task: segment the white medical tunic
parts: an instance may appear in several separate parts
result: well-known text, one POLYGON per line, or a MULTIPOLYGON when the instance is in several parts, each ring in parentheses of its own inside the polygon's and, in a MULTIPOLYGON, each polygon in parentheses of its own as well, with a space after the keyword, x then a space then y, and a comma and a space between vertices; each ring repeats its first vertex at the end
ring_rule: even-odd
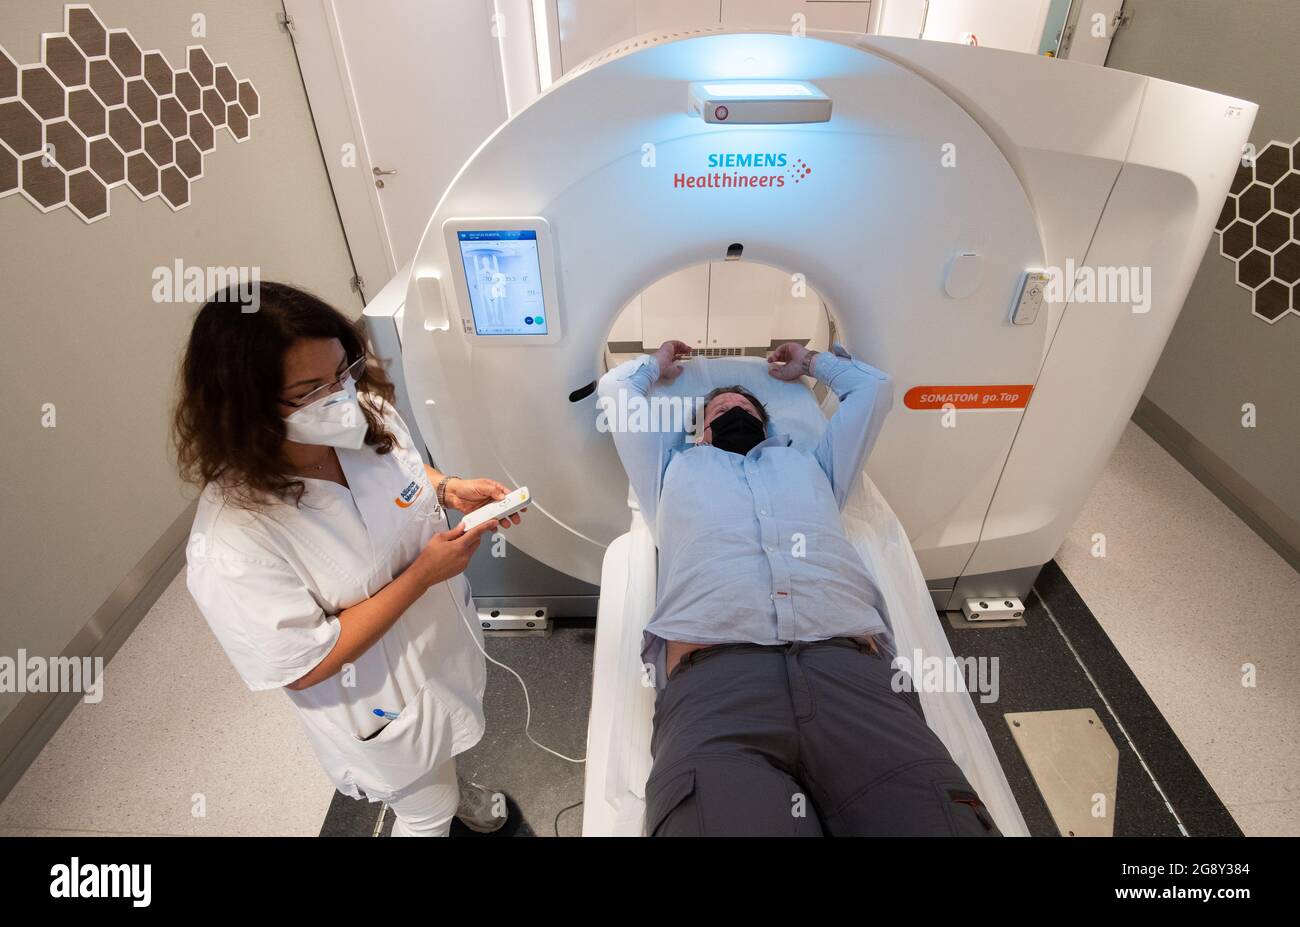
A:
MULTIPOLYGON (((380 591, 409 565, 436 532, 447 530, 447 521, 407 428, 391 406, 385 405, 385 421, 398 442, 390 454, 380 455, 367 445, 358 450, 336 449, 350 489, 326 480, 307 479, 300 506, 281 502, 253 510, 232 506, 215 485, 202 493, 187 550, 189 590, 237 671, 252 690, 279 689, 305 675, 331 651, 341 630, 337 615, 380 591)), ((313 748, 338 790, 353 797, 385 800, 424 777, 438 764, 478 743, 483 731, 482 698, 486 674, 485 661, 474 640, 483 641, 477 620, 466 622, 456 604, 476 618, 466 578, 459 576, 429 588, 377 642, 342 672, 302 691, 283 689, 297 708, 313 748), (375 708, 399 714, 389 722, 374 714, 375 708)))

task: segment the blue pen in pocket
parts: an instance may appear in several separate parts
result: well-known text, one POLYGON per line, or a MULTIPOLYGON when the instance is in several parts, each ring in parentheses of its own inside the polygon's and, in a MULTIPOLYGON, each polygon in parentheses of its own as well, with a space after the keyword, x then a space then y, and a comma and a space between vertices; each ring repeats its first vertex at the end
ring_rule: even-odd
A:
POLYGON ((396 720, 400 715, 397 713, 376 708, 377 709, 373 709, 373 714, 378 717, 384 718, 388 720, 396 720))

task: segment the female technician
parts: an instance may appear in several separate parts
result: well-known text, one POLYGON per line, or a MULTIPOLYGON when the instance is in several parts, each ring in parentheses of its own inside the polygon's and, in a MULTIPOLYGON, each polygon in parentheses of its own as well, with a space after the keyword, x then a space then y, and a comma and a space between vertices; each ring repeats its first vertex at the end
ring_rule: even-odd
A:
POLYGON ((202 489, 187 552, 189 590, 240 675, 252 690, 282 689, 295 705, 319 760, 340 792, 388 803, 395 813, 394 836, 447 835, 453 815, 478 832, 494 830, 504 823, 504 803, 481 786, 458 782, 454 758, 482 737, 485 666, 480 631, 463 571, 492 521, 469 531, 449 530, 443 506, 465 513, 505 496, 507 489, 493 480, 447 477, 424 465, 409 430, 390 404, 394 387, 368 358, 356 325, 319 299, 289 286, 262 282, 256 312, 221 293, 202 307, 195 320, 182 368, 174 429, 181 474, 202 489))

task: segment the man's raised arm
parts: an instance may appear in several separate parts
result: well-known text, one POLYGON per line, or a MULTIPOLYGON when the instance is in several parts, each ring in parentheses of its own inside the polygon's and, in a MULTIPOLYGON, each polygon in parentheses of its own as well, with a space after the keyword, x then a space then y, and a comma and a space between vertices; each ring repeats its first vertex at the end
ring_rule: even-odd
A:
POLYGON ((645 520, 657 538, 656 519, 662 480, 672 451, 685 443, 686 417, 653 415, 648 396, 655 383, 676 378, 683 371, 679 360, 690 353, 691 348, 682 341, 666 341, 657 351, 628 361, 612 369, 601 378, 597 386, 600 414, 597 427, 605 427, 612 433, 620 459, 626 471, 645 520))
POLYGON ((779 379, 792 380, 803 375, 812 375, 836 394, 839 404, 815 452, 816 459, 831 482, 838 505, 842 508, 857 476, 862 469, 893 401, 893 383, 888 375, 864 363, 855 360, 839 345, 834 346, 832 352, 809 351, 796 343, 786 343, 768 356, 769 363, 785 365, 769 367, 770 372, 779 379))

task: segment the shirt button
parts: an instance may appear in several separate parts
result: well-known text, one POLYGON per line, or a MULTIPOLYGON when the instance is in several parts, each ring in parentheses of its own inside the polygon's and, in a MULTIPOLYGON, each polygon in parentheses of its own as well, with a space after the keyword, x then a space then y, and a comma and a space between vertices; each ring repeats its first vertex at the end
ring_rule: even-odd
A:
POLYGON ((767 514, 767 510, 763 509, 761 510, 760 511, 760 515, 766 516, 767 514))
POLYGON ((775 548, 770 545, 766 548, 768 552, 773 552, 775 548))

